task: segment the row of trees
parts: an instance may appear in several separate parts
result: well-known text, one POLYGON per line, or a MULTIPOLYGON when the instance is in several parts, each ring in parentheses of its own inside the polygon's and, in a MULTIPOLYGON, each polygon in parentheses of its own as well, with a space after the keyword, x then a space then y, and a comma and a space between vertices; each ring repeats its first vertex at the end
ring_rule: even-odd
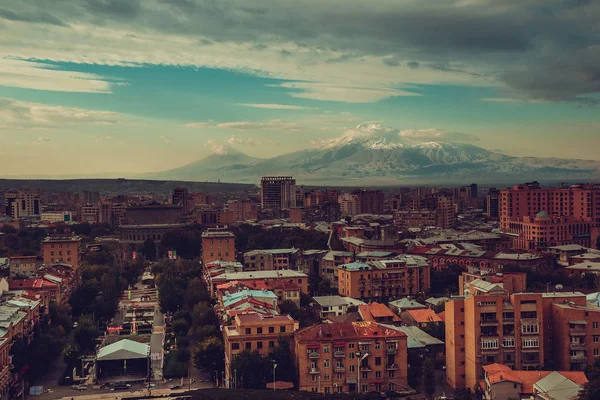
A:
POLYGON ((155 280, 159 289, 159 302, 162 311, 171 317, 171 330, 174 336, 173 343, 177 348, 166 355, 164 373, 165 378, 186 376, 187 365, 193 353, 195 367, 202 370, 211 371, 224 369, 224 350, 218 318, 212 306, 212 300, 203 279, 198 278, 203 273, 200 263, 196 261, 181 260, 177 261, 163 260, 153 265, 153 273, 157 276, 155 280))

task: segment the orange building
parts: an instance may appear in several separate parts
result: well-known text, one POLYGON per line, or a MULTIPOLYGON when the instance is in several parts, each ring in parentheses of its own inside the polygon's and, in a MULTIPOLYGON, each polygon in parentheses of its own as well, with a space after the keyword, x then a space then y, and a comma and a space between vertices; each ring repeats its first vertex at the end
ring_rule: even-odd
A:
POLYGON ((62 263, 71 265, 74 270, 78 270, 81 263, 81 255, 80 251, 81 243, 81 238, 77 236, 52 235, 45 238, 42 242, 43 260, 45 264, 49 264, 62 263))
POLYGON ((391 310, 384 304, 374 302, 367 304, 363 305, 359 305, 358 311, 363 321, 368 322, 373 322, 391 324, 399 324, 401 321, 400 317, 391 310))
POLYGON ((338 293, 343 296, 359 299, 396 297, 405 296, 427 291, 430 286, 430 268, 426 258, 417 256, 403 255, 395 259, 374 261, 366 263, 354 262, 342 265, 338 269, 338 293))
POLYGON ((37 256, 14 256, 8 258, 10 278, 31 278, 37 275, 39 263, 37 261, 37 256))
POLYGON ((299 390, 324 393, 334 393, 363 392, 393 390, 402 392, 407 389, 407 336, 402 332, 388 328, 374 322, 354 322, 352 323, 336 323, 315 325, 297 331, 294 336, 294 350, 299 390))
POLYGON ((509 189, 502 190, 500 194, 500 227, 502 231, 519 234, 515 241, 515 247, 525 249, 535 249, 570 244, 579 244, 588 248, 595 243, 600 225, 600 185, 586 184, 581 184, 558 188, 541 188, 537 182, 532 182, 515 186, 509 189))
POLYGON ((223 230, 213 229, 215 230, 210 229, 202 232, 202 261, 204 265, 215 260, 226 261, 235 261, 236 257, 235 250, 235 235, 231 232, 223 230))
POLYGON ((445 310, 447 383, 454 388, 472 387, 482 379, 482 367, 489 364, 501 363, 517 369, 535 369, 543 365, 544 346, 543 335, 544 319, 542 294, 522 293, 510 295, 499 285, 481 281, 470 283, 474 288, 479 282, 481 290, 466 297, 457 297, 446 303, 445 310))
POLYGON ((291 270, 282 270, 278 271, 259 271, 237 272, 228 272, 213 276, 209 275, 206 276, 207 283, 212 297, 216 291, 216 286, 226 283, 236 281, 250 288, 256 288, 263 286, 271 288, 284 287, 291 287, 298 288, 303 294, 308 294, 308 276, 302 272, 291 270))
POLYGON ((299 329, 299 324, 290 315, 266 315, 253 313, 251 314, 238 314, 233 321, 233 325, 225 327, 223 331, 225 354, 225 381, 226 387, 232 387, 236 383, 232 381, 235 377, 231 368, 231 364, 236 355, 245 350, 254 351, 258 351, 261 355, 265 356, 277 345, 278 341, 282 340, 290 342, 290 349, 293 348, 292 341, 295 331, 299 329))

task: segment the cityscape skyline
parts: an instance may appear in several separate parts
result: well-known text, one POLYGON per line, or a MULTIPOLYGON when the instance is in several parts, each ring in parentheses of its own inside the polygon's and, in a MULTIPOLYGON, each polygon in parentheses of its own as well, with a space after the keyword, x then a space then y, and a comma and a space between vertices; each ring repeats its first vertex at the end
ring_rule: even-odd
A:
POLYGON ((78 3, 61 2, 49 10, 42 1, 3 4, 0 11, 0 91, 0 165, 5 176, 46 176, 72 174, 144 173, 172 169, 200 159, 228 145, 253 157, 267 158, 317 146, 355 129, 357 125, 373 121, 422 141, 462 142, 515 156, 550 157, 597 160, 598 122, 597 38, 594 34, 600 7, 593 2, 492 2, 487 0, 451 1, 433 6, 417 2, 380 2, 377 8, 358 1, 295 5, 259 1, 250 6, 238 0, 223 4, 189 1, 116 2, 91 0, 78 3))

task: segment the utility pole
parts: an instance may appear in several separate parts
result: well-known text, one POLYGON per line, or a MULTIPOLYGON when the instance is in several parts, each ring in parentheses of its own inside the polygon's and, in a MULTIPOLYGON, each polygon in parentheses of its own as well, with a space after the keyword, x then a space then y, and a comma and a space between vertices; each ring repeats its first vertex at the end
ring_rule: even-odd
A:
POLYGON ((369 353, 364 353, 361 357, 361 353, 359 352, 355 355, 357 355, 357 367, 358 373, 357 386, 357 392, 360 393, 361 393, 360 379, 361 375, 360 366, 361 368, 361 363, 365 358, 369 356, 369 353))
POLYGON ((273 364, 273 389, 275 392, 276 388, 276 371, 277 365, 275 361, 276 360, 272 360, 273 364))

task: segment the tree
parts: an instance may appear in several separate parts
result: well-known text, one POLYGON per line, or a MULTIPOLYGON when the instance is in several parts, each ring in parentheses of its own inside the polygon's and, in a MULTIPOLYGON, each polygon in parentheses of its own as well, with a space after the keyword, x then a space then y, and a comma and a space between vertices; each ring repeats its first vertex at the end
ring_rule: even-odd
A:
POLYGON ((196 304, 203 302, 210 302, 211 298, 209 293, 204 282, 199 278, 195 278, 189 281, 186 289, 184 295, 184 308, 188 310, 192 310, 196 304))
POLYGON ((195 306, 191 314, 192 320, 192 325, 195 327, 209 326, 210 325, 215 326, 219 326, 219 320, 213 308, 205 303, 200 303, 195 306))
POLYGON ((65 346, 62 352, 62 356, 65 363, 69 364, 74 361, 79 359, 81 356, 81 352, 79 347, 77 343, 70 343, 65 346))
POLYGON ((579 400, 594 400, 600 398, 600 361, 596 361, 595 363, 587 366, 585 373, 587 378, 589 382, 584 386, 584 390, 580 391, 579 400))
POLYGON ((175 229, 164 234, 160 244, 160 249, 164 252, 172 250, 176 251, 177 255, 185 259, 191 259, 199 257, 201 249, 201 233, 195 230, 175 229))
POLYGON ((422 377, 421 382, 423 391, 426 395, 428 399, 432 399, 432 397, 435 391, 436 385, 433 362, 428 358, 423 362, 422 371, 422 377))
POLYGON ((179 355, 178 351, 172 351, 165 356, 163 375, 166 378, 178 378, 183 377, 187 375, 187 367, 186 363, 180 362, 179 359, 179 355))
POLYGON ((451 263, 441 270, 431 270, 431 281, 430 290, 433 295, 449 295, 458 292, 458 285, 457 287, 458 278, 465 270, 464 268, 455 263, 451 263))
POLYGON ((157 248, 156 245, 153 240, 152 240, 148 238, 144 241, 142 245, 141 252, 145 259, 151 261, 156 259, 156 252, 157 248))
POLYGON ((267 359, 273 361, 277 364, 276 374, 278 382, 279 381, 293 382, 295 377, 295 368, 288 341, 280 340, 277 346, 270 351, 267 359))
POLYGON ((95 321, 91 316, 87 315, 88 316, 83 316, 79 319, 77 327, 74 332, 74 337, 75 341, 83 354, 94 351, 95 349, 95 342, 96 338, 100 336, 100 332, 96 325, 95 321))
POLYGON ((425 326, 425 327, 421 329, 428 334, 440 340, 445 342, 445 324, 443 323, 430 323, 425 326))
POLYGON ((468 388, 461 388, 454 391, 454 395, 453 396, 454 400, 473 400, 473 395, 470 389, 468 388))
POLYGON ((172 323, 172 328, 174 333, 178 336, 186 336, 190 327, 189 323, 184 319, 174 319, 172 323))
POLYGON ((205 371, 220 371, 224 369, 224 346, 222 341, 214 336, 199 343, 195 349, 193 355, 194 365, 197 369, 205 371))
POLYGON ((237 370, 237 374, 242 388, 249 389, 264 389, 268 378, 270 376, 272 365, 271 361, 261 356, 258 351, 245 350, 237 355, 232 361, 231 366, 231 370, 237 370))

